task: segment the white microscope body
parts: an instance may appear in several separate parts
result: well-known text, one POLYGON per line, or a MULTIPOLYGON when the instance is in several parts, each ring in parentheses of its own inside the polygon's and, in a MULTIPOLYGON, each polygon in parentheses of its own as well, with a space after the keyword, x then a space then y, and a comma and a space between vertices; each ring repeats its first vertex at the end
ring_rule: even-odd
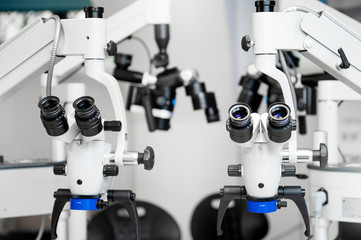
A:
MULTIPOLYGON (((311 190, 315 193, 322 191, 328 196, 321 201, 324 205, 321 216, 320 225, 315 225, 314 239, 328 239, 329 220, 338 221, 361 222, 360 215, 354 213, 358 211, 361 199, 361 189, 357 184, 361 179, 360 169, 340 164, 341 160, 337 158, 337 105, 339 100, 360 100, 361 86, 361 67, 358 54, 361 50, 361 24, 324 4, 314 0, 278 0, 280 12, 274 12, 275 1, 256 1, 257 12, 253 14, 253 38, 243 37, 242 46, 245 51, 252 47, 255 57, 255 66, 260 71, 279 82, 286 102, 291 109, 291 113, 295 114, 294 101, 291 94, 292 82, 287 73, 286 64, 282 64, 284 73, 276 68, 277 52, 282 62, 282 50, 297 51, 343 83, 332 81, 320 82, 319 87, 320 94, 318 98, 319 126, 323 133, 314 138, 315 150, 322 144, 327 144, 329 158, 328 164, 325 168, 315 165, 309 165, 310 173, 311 190)), ((290 163, 301 162, 310 162, 306 155, 313 156, 296 148, 296 140, 291 138, 288 145, 288 149, 283 155, 283 160, 287 159, 290 163), (301 159, 305 157, 306 161, 301 159)), ((258 183, 259 174, 267 170, 265 165, 258 165, 245 180, 245 188, 239 190, 233 199, 237 199, 241 195, 248 194, 245 198, 249 199, 251 186, 249 182, 258 183)), ((247 151, 243 149, 244 165, 240 175, 245 176, 246 167, 251 157, 255 158, 257 154, 245 155, 247 151)), ((273 171, 274 178, 279 181, 279 172, 273 171)), ((251 197, 260 196, 257 192, 253 192, 251 197)), ((320 154, 313 155, 323 155, 325 149, 320 149, 320 154)), ((310 234, 309 230, 306 235, 310 234)))
MULTIPOLYGON (((27 79, 31 79, 48 70, 49 60, 52 52, 51 48, 57 45, 52 59, 63 64, 53 75, 60 81, 84 63, 86 75, 104 85, 109 93, 115 116, 115 120, 107 123, 101 119, 99 111, 94 104, 94 100, 90 97, 82 97, 74 102, 75 113, 69 113, 67 117, 57 98, 52 96, 49 91, 46 97, 39 102, 43 123, 47 131, 53 138, 69 145, 66 165, 55 165, 54 173, 68 176, 71 189, 59 189, 55 194, 56 199, 53 210, 51 235, 52 239, 56 238, 56 226, 62 209, 66 202, 70 201, 72 218, 69 228, 69 237, 76 240, 87 239, 86 211, 80 210, 92 210, 107 206, 108 202, 122 202, 136 226, 136 237, 140 239, 139 223, 134 203, 135 195, 130 191, 110 190, 114 176, 118 175, 118 166, 144 164, 145 169, 152 169, 154 162, 154 151, 149 147, 142 153, 127 151, 127 125, 123 100, 118 83, 113 76, 105 72, 104 61, 107 53, 112 56, 116 51, 116 46, 114 42, 118 42, 148 24, 170 24, 170 0, 138 0, 107 19, 102 18, 103 9, 98 7, 87 7, 86 19, 73 19, 56 21, 39 18, 22 30, 12 38, 0 46, 0 61, 2 65, 0 72, 0 101, 4 100, 25 84, 27 79), (115 152, 111 153, 111 145, 105 142, 104 135, 104 130, 116 131, 117 141, 115 152), (88 128, 98 130, 90 134, 83 131, 88 128), (84 122, 89 125, 84 127, 84 122)), ((47 86, 51 90, 51 83, 47 86)))

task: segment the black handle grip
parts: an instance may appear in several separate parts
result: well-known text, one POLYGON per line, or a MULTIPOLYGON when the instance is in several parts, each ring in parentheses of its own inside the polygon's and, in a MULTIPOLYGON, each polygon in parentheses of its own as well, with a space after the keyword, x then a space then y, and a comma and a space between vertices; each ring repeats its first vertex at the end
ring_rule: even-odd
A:
POLYGON ((107 192, 108 198, 108 200, 117 203, 119 203, 124 206, 124 207, 127 211, 135 227, 136 233, 136 240, 141 240, 141 232, 139 218, 135 202, 135 193, 129 190, 110 190, 107 192))
POLYGON ((310 224, 308 212, 306 203, 304 197, 305 193, 303 189, 299 186, 286 186, 282 187, 279 187, 278 192, 278 196, 281 198, 289 199, 291 200, 295 203, 299 210, 303 218, 306 227, 305 236, 310 237, 310 224))
POLYGON ((143 94, 142 95, 141 99, 141 103, 144 108, 147 122, 149 131, 152 132, 156 130, 157 129, 156 126, 155 120, 152 111, 153 107, 152 104, 152 100, 149 89, 147 89, 147 91, 143 94))
POLYGON ((299 115, 298 118, 299 127, 298 130, 299 128, 299 133, 301 134, 305 134, 307 133, 306 118, 307 117, 299 115))
POLYGON ((240 199, 243 197, 241 196, 246 196, 246 191, 244 187, 236 186, 225 186, 220 192, 221 198, 220 205, 218 210, 217 221, 217 235, 220 236, 224 233, 223 232, 221 228, 222 222, 227 209, 232 200, 240 199))
POLYGON ((143 73, 135 71, 126 70, 118 68, 115 68, 113 75, 117 80, 121 81, 125 81, 138 84, 142 83, 143 73))
POLYGON ((56 199, 54 203, 52 214, 51 223, 51 239, 54 240, 57 238, 57 235, 56 231, 59 218, 62 211, 65 205, 69 200, 70 202, 71 194, 71 193, 69 189, 58 189, 54 194, 54 196, 56 199))

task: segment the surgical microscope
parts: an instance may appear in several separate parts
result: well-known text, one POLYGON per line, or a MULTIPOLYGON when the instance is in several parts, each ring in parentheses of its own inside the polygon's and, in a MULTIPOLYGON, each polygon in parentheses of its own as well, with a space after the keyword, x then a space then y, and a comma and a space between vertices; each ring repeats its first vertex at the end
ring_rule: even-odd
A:
POLYGON ((276 1, 255 1, 257 11, 252 15, 253 37, 245 36, 242 40, 242 48, 247 51, 252 47, 255 58, 255 66, 257 70, 278 82, 281 88, 285 103, 275 103, 269 107, 268 112, 261 115, 252 112, 248 105, 241 103, 235 104, 230 108, 227 126, 231 139, 240 145, 242 149, 241 157, 243 164, 228 166, 228 176, 244 177, 244 186, 225 186, 221 191, 221 200, 218 214, 217 229, 218 234, 222 234, 221 225, 223 216, 230 202, 235 199, 246 199, 248 211, 259 213, 273 212, 288 205, 281 198, 293 200, 299 208, 306 226, 305 235, 309 237, 311 233, 307 207, 304 199, 305 191, 297 186, 279 186, 280 176, 294 176, 296 167, 283 163, 309 162, 311 188, 314 205, 319 205, 313 212, 315 216, 315 226, 313 236, 317 239, 328 239, 328 228, 331 221, 361 222, 358 212, 361 195, 361 189, 357 184, 360 180, 360 167, 345 166, 337 156, 337 107, 339 99, 356 100, 361 92, 359 57, 357 53, 361 51, 361 24, 326 5, 314 0, 278 0, 280 12, 274 12, 276 1), (313 150, 297 149, 296 128, 296 99, 284 55, 283 51, 297 51, 327 72, 339 81, 320 81, 319 86, 318 106, 319 116, 319 131, 314 134, 313 150), (276 67, 277 54, 282 64, 283 72, 276 67), (310 164, 317 160, 320 164, 310 164))
POLYGON ((179 70, 175 67, 168 69, 169 59, 167 52, 167 47, 170 37, 170 31, 168 23, 160 25, 155 25, 155 38, 159 51, 151 60, 150 64, 156 68, 161 68, 164 70, 155 76, 147 72, 141 72, 129 70, 132 60, 132 55, 126 54, 118 53, 115 58, 116 67, 113 74, 116 79, 132 83, 129 88, 126 106, 126 109, 135 112, 140 112, 140 108, 144 108, 146 118, 149 131, 162 130, 168 130, 170 127, 170 122, 176 102, 176 90, 181 87, 185 87, 186 95, 191 97, 194 110, 204 109, 208 123, 219 121, 219 115, 214 92, 207 92, 205 83, 198 81, 199 77, 197 71, 191 68, 179 70))
POLYGON ((118 175, 119 166, 143 164, 146 170, 152 170, 154 163, 154 150, 149 146, 142 152, 127 151, 127 125, 124 106, 118 83, 115 78, 104 71, 104 60, 107 54, 111 56, 116 54, 116 42, 147 24, 169 23, 169 13, 170 1, 138 0, 108 19, 103 19, 103 7, 85 7, 85 19, 73 19, 61 20, 55 16, 45 19, 39 18, 22 30, 12 38, 0 46, 0 61, 2 65, 0 77, 0 95, 2 100, 9 96, 25 84, 26 80, 37 76, 48 70, 47 91, 47 96, 39 101, 40 117, 47 132, 52 138, 67 144, 67 163, 54 165, 54 174, 67 176, 70 185, 70 189, 58 189, 54 194, 55 199, 51 223, 51 239, 57 239, 56 229, 60 214, 65 204, 70 201, 71 222, 69 226, 69 239, 86 239, 87 232, 86 215, 87 210, 94 210, 103 208, 114 202, 123 204, 135 226, 136 239, 140 239, 139 221, 135 204, 135 194, 129 190, 115 190, 111 189, 114 177, 118 175), (104 85, 108 91, 116 120, 108 121, 103 120, 93 98, 89 96, 81 96, 73 102, 74 112, 67 114, 62 106, 58 97, 52 95, 52 78, 59 78, 64 77, 83 63, 86 75, 104 85), (111 152, 112 146, 105 141, 104 131, 113 131, 117 136, 117 142, 115 152, 111 152), (63 65, 60 71, 54 71, 54 66, 59 62, 63 65))

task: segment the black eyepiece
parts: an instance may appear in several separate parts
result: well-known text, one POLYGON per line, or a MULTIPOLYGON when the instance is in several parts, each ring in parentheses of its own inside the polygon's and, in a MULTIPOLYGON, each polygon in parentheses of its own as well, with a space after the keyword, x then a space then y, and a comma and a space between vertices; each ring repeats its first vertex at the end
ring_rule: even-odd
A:
POLYGON ((271 124, 276 127, 283 127, 287 126, 290 122, 291 118, 290 117, 290 110, 288 106, 282 103, 276 103, 271 105, 268 112, 269 114, 269 118, 270 124, 271 124))
POLYGON ((291 136, 291 132, 293 129, 293 124, 291 120, 290 111, 290 109, 286 104, 282 103, 274 103, 269 107, 268 114, 268 120, 267 127, 268 135, 270 139, 271 140, 278 143, 282 143, 288 141, 291 136))
POLYGON ((94 102, 95 102, 93 98, 88 96, 83 96, 85 97, 81 97, 74 101, 73 106, 75 110, 75 118, 79 128, 80 128, 82 135, 89 137, 94 136, 101 132, 103 128, 102 123, 102 121, 99 109, 95 106, 94 102))
POLYGON ((252 138, 253 132, 253 125, 251 119, 251 111, 250 107, 246 104, 242 103, 240 103, 233 105, 229 110, 229 117, 226 123, 227 130, 230 134, 230 138, 234 141, 238 143, 244 143, 248 141, 252 138))
POLYGON ((65 133, 66 133, 69 128, 65 114, 65 112, 64 108, 60 105, 60 99, 54 96, 49 96, 44 98, 39 101, 38 106, 40 109, 40 116, 43 124, 49 136, 59 136, 65 133))
POLYGON ((238 127, 243 127, 247 126, 250 122, 250 116, 251 112, 250 107, 246 104, 235 104, 230 108, 229 113, 230 120, 232 123, 234 125, 238 127))

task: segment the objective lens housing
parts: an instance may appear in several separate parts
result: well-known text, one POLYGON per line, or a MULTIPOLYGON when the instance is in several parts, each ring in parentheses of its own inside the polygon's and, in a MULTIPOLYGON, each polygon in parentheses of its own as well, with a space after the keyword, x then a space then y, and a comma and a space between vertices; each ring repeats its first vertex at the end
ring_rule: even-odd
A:
POLYGON ((228 132, 229 130, 230 136, 230 138, 234 141, 238 143, 244 143, 248 141, 252 138, 253 132, 253 126, 251 116, 251 111, 250 107, 246 104, 242 103, 240 103, 233 105, 229 110, 229 117, 226 123, 226 128, 228 132))
POLYGON ((267 128, 268 134, 269 139, 275 142, 280 143, 286 142, 286 141, 290 139, 292 130, 293 130, 293 125, 291 119, 290 113, 290 109, 286 104, 282 103, 274 103, 269 107, 268 114, 267 128))
POLYGON ((99 109, 98 109, 94 103, 95 102, 93 98, 88 96, 83 96, 85 97, 81 97, 74 101, 73 106, 75 110, 75 118, 79 128, 80 128, 82 135, 89 137, 94 136, 101 132, 103 128, 102 121, 99 109))
POLYGON ((65 109, 61 106, 59 98, 55 96, 49 96, 44 98, 39 101, 38 106, 40 109, 40 116, 43 124, 49 136, 59 136, 67 132, 69 128, 65 114, 65 109))

